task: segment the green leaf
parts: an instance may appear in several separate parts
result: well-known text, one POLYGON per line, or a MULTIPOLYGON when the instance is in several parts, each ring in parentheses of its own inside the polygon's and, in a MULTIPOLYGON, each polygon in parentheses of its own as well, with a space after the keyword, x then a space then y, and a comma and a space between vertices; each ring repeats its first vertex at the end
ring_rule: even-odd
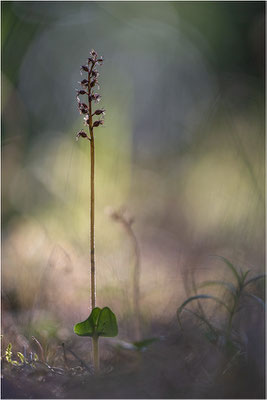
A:
POLYGON ((199 294, 201 295, 196 295, 189 298, 184 302, 182 304, 178 309, 177 312, 177 316, 179 324, 181 325, 180 317, 180 314, 186 305, 192 301, 196 300, 205 299, 211 299, 215 301, 219 304, 224 306, 227 310, 228 312, 232 312, 231 311, 229 308, 223 301, 216 297, 209 295, 203 294, 199 294))
POLYGON ((23 365, 25 362, 25 357, 24 356, 21 352, 17 352, 17 355, 23 365))
POLYGON ((90 336, 92 337, 96 332, 96 328, 98 321, 99 315, 101 311, 102 310, 98 307, 97 307, 92 310, 92 311, 90 315, 85 321, 78 323, 74 326, 74 331, 77 335, 82 336, 90 336))
POLYGON ((251 283, 252 283, 260 279, 265 279, 266 275, 264 274, 260 275, 258 275, 250 279, 246 282, 244 283, 244 287, 251 283))
POLYGON ((251 271, 252 270, 247 270, 244 274, 241 270, 242 278, 242 282, 244 285, 245 280, 247 276, 251 271))
POLYGON ((204 294, 200 294, 200 295, 193 296, 189 298, 179 307, 178 312, 179 313, 181 312, 186 305, 190 302, 194 300, 203 299, 211 299, 215 301, 221 305, 222 305, 229 311, 230 311, 229 307, 221 300, 218 298, 214 296, 204 294))
POLYGON ((92 311, 89 317, 85 321, 78 323, 74 326, 74 331, 77 335, 82 336, 89 336, 91 337, 96 336, 113 337, 118 334, 118 330, 116 318, 115 314, 107 307, 102 308, 96 307, 92 311))
POLYGON ((99 316, 97 329, 97 333, 99 336, 108 337, 113 337, 117 336, 118 332, 118 328, 115 314, 108 307, 104 307, 101 311, 99 316))
POLYGON ((241 285, 241 278, 238 272, 237 271, 237 270, 231 262, 224 257, 222 256, 217 255, 213 255, 213 256, 218 258, 222 260, 225 264, 231 271, 237 280, 238 284, 241 285))

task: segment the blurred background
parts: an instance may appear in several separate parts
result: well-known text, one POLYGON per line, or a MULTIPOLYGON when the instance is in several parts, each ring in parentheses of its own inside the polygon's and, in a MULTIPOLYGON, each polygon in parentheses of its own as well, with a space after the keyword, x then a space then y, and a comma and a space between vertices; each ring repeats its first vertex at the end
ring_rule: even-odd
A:
POLYGON ((75 141, 75 135, 83 126, 83 119, 78 113, 75 89, 79 87, 80 69, 93 47, 105 59, 100 71, 101 106, 107 109, 104 126, 96 129, 96 263, 99 306, 109 305, 118 316, 120 327, 120 338, 133 339, 131 324, 134 257, 133 243, 123 226, 110 218, 110 209, 123 210, 135 219, 133 228, 141 253, 141 276, 140 301, 144 320, 143 335, 151 320, 165 321, 173 317, 178 307, 185 298, 185 283, 188 271, 194 271, 197 279, 217 277, 232 279, 222 263, 209 255, 216 254, 226 257, 241 269, 252 269, 253 274, 264 272, 265 249, 264 180, 265 151, 264 122, 264 72, 265 2, 2 2, 2 279, 3 331, 25 340, 34 333, 43 339, 73 340, 73 324, 88 317, 90 283, 89 268, 89 230, 90 162, 89 143, 83 140, 75 141))

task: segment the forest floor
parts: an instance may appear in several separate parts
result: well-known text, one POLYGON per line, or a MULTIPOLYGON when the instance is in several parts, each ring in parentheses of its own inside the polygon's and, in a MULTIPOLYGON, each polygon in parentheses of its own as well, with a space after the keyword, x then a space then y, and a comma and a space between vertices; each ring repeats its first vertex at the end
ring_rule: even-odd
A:
MULTIPOLYGON (((2 399, 27 398, 70 398, 74 399, 113 398, 219 398, 265 398, 264 328, 263 323, 258 328, 248 330, 246 336, 248 345, 246 353, 229 353, 220 344, 209 341, 202 329, 191 318, 185 319, 184 330, 178 330, 176 320, 167 325, 155 323, 151 330, 152 336, 160 338, 139 351, 121 341, 109 339, 101 339, 101 370, 98 376, 94 375, 90 359, 90 338, 79 338, 65 347, 65 358, 63 349, 60 343, 50 345, 50 362, 41 361, 42 354, 37 350, 39 360, 31 365, 26 364, 18 366, 12 365, 2 356, 2 399)), ((12 358, 17 359, 14 351, 12 358)))

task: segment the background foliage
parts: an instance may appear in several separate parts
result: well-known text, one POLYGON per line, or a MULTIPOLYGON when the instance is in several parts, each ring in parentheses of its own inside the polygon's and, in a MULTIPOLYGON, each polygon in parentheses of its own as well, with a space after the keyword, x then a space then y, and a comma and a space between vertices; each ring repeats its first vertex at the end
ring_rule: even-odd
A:
MULTIPOLYGON (((75 89, 80 78, 79 71, 91 48, 95 48, 105 60, 100 77, 102 104, 107 111, 104 128, 98 128, 96 140, 96 236, 98 304, 101 308, 107 303, 118 316, 120 338, 133 340, 132 327, 131 279, 133 271, 133 248, 123 228, 108 216, 107 207, 117 209, 123 206, 135 217, 134 229, 141 249, 141 297, 144 337, 154 322, 162 324, 172 319, 185 298, 189 272, 193 271, 197 279, 229 279, 228 271, 218 261, 207 256, 215 253, 227 257, 235 264, 256 274, 263 273, 265 254, 264 231, 264 22, 265 2, 2 2, 2 258, 3 332, 27 343, 32 333, 45 340, 74 340, 72 327, 75 322, 87 318, 89 301, 89 146, 83 141, 75 142, 75 135, 82 127, 75 97, 75 89)), ((249 321, 262 329, 256 312, 249 321)), ((258 286, 256 295, 263 296, 263 286, 258 286)))

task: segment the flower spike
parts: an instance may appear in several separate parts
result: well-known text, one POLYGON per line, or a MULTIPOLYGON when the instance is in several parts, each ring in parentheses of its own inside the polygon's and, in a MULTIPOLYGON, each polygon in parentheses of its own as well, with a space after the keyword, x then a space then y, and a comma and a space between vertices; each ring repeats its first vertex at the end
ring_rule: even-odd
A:
POLYGON ((90 53, 86 63, 80 67, 80 72, 86 74, 86 77, 79 82, 81 89, 76 89, 76 96, 78 104, 78 108, 81 115, 84 115, 84 123, 89 129, 89 136, 84 131, 80 131, 76 136, 76 140, 80 137, 87 138, 91 140, 94 134, 94 128, 98 127, 104 124, 104 119, 95 120, 94 122, 93 117, 96 116, 103 117, 105 114, 105 109, 100 109, 92 110, 93 102, 98 103, 101 99, 101 95, 97 93, 93 90, 97 87, 99 90, 99 83, 98 81, 99 73, 97 69, 97 65, 102 65, 103 61, 103 57, 99 57, 96 51, 93 48, 90 53), (88 97, 87 103, 80 100, 79 95, 87 95, 88 97))

